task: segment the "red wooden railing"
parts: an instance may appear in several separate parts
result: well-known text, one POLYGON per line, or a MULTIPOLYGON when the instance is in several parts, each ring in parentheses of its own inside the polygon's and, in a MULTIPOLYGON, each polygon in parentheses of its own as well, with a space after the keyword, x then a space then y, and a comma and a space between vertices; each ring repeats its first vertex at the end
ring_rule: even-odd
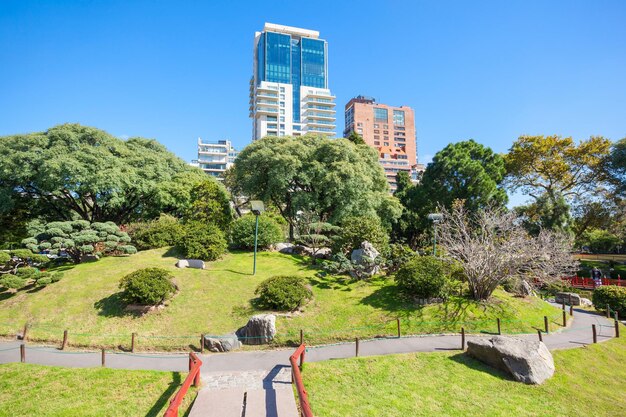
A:
MULTIPOLYGON (((572 287, 586 289, 594 289, 599 286, 592 278, 587 278, 575 276, 573 277, 566 277, 561 279, 569 282, 572 287)), ((605 277, 600 280, 603 286, 607 285, 626 286, 626 280, 621 279, 619 275, 617 279, 610 279, 605 277)))
POLYGON ((192 384, 197 387, 200 382, 200 370, 202 362, 195 353, 191 352, 189 355, 189 372, 178 392, 170 402, 170 404, 163 417, 178 417, 178 410, 189 388, 192 384))
POLYGON ((295 383, 299 399, 301 417, 314 417, 308 400, 308 395, 304 387, 301 374, 301 368, 303 363, 304 363, 306 346, 302 343, 290 357, 290 360, 292 372, 292 379, 295 383), (298 357, 300 362, 298 365, 298 357))

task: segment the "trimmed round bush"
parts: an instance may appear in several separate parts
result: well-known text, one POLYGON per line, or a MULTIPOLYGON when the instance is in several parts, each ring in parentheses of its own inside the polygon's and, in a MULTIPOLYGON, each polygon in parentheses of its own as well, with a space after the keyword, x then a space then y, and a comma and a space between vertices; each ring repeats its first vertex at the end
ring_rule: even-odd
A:
POLYGON ((125 302, 130 304, 153 305, 158 305, 162 303, 173 295, 176 288, 172 281, 172 274, 167 270, 160 268, 145 268, 133 272, 123 277, 120 282, 119 286, 123 291, 122 297, 125 302))
POLYGON ((446 265, 440 259, 430 256, 422 256, 413 258, 400 267, 395 276, 395 280, 399 288, 407 295, 419 298, 436 298, 444 295, 443 292, 449 279, 447 273, 446 265))
POLYGON ((306 282, 302 277, 292 276, 274 276, 260 283, 255 292, 258 296, 258 302, 259 306, 266 309, 282 311, 292 311, 301 306, 312 297, 312 291, 306 286, 306 282))
POLYGON ((343 253, 349 256, 354 249, 360 248, 363 241, 368 241, 382 254, 388 252, 388 244, 389 238, 387 233, 381 223, 379 218, 372 216, 358 216, 345 219, 341 224, 341 229, 333 241, 332 249, 334 253, 343 253))
MULTIPOLYGON (((232 247, 242 249, 253 249, 255 236, 255 216, 251 214, 247 214, 234 221, 231 227, 230 235, 230 239, 232 247)), ((259 249, 267 249, 272 245, 281 242, 284 237, 281 229, 278 223, 270 217, 263 215, 259 216, 258 236, 258 240, 257 244, 259 249)))
POLYGON ((0 286, 10 289, 14 289, 16 290, 21 288, 26 285, 27 280, 15 275, 7 274, 0 277, 0 286))
POLYGON ((596 310, 602 311, 606 311, 606 306, 609 305, 612 311, 617 311, 620 317, 626 317, 626 287, 622 287, 613 285, 608 286, 601 286, 596 288, 593 293, 592 301, 596 310))
POLYGON ((206 224, 199 222, 191 222, 185 225, 185 235, 182 239, 179 245, 184 257, 191 259, 199 259, 205 261, 213 261, 219 259, 225 252, 227 247, 227 243, 223 232, 216 226, 212 224, 206 224))
POLYGON ((177 244, 184 235, 184 229, 182 224, 173 216, 162 214, 157 220, 141 223, 136 223, 129 226, 129 233, 135 246, 141 250, 160 248, 168 246, 173 246, 177 244))

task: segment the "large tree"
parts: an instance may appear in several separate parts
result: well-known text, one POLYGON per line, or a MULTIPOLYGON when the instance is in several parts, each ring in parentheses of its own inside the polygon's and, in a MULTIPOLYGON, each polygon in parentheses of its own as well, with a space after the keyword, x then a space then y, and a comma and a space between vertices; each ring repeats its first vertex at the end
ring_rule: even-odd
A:
POLYGON ((616 186, 617 194, 623 196, 626 194, 626 137, 617 142, 612 146, 607 167, 609 177, 616 186))
POLYGON ((0 137, 0 191, 13 200, 27 199, 52 220, 71 220, 77 217, 89 221, 111 221, 120 224, 139 219, 156 218, 161 212, 180 213, 189 205, 191 187, 205 177, 199 169, 191 167, 156 141, 142 138, 133 138, 123 141, 97 129, 76 124, 64 124, 52 128, 44 132, 0 137))
POLYGON ((306 135, 301 137, 268 137, 252 143, 239 154, 229 178, 233 193, 239 193, 274 204, 290 226, 290 237, 293 238, 299 212, 313 213, 320 221, 338 224, 347 217, 358 215, 377 215, 385 224, 389 224, 400 215, 401 208, 395 199, 390 195, 384 172, 378 163, 376 151, 365 145, 356 145, 345 139, 331 140, 323 137, 306 135))

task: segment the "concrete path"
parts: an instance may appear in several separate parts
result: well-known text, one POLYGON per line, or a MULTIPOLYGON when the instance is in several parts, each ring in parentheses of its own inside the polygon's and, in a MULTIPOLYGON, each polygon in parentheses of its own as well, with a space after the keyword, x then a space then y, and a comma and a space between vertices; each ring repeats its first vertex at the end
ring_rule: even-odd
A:
MULTIPOLYGON (((279 350, 236 352, 200 355, 203 365, 201 369, 203 385, 192 411, 192 416, 247 416, 258 415, 291 417, 296 409, 290 382, 290 365, 288 359, 294 348, 279 350)), ((614 322, 602 316, 576 308, 573 319, 569 320, 568 327, 549 334, 543 334, 543 341, 550 350, 579 347, 592 343, 592 324, 596 324, 598 343, 614 337, 614 322)), ((410 336, 359 341, 359 356, 366 356, 416 352, 427 352, 451 350, 461 350, 461 336, 452 335, 410 336)), ((106 353, 106 367, 121 369, 140 369, 184 372, 188 370, 188 356, 184 354, 150 354, 106 353)), ((64 352, 55 348, 26 345, 26 363, 72 367, 101 367, 101 352, 64 352)), ((355 342, 307 348, 305 361, 310 362, 355 357, 355 342)), ((0 343, 0 363, 20 362, 19 341, 0 343)), ((518 335, 518 337, 537 339, 537 334, 518 335)), ((492 335, 467 335, 466 340, 492 335)))

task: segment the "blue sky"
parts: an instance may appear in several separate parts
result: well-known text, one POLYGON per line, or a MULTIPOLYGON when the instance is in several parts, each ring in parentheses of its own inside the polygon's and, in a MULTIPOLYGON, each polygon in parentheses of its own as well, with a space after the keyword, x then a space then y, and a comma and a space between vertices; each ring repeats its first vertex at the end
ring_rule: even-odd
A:
POLYGON ((626 136, 626 1, 360 1, 356 2, 326 1, 303 2, 289 1, 54 1, 0 0, 0 135, 38 131, 65 122, 76 122, 101 128, 117 136, 141 136, 155 138, 185 160, 194 159, 196 137, 211 139, 231 138, 239 148, 250 142, 251 121, 248 117, 248 82, 251 74, 253 35, 266 21, 318 30, 329 43, 329 82, 338 104, 338 133, 343 130, 343 105, 353 96, 364 93, 390 105, 407 105, 415 109, 420 157, 426 160, 450 142, 472 138, 502 153, 522 134, 557 134, 581 139, 598 134, 616 140, 626 136))

